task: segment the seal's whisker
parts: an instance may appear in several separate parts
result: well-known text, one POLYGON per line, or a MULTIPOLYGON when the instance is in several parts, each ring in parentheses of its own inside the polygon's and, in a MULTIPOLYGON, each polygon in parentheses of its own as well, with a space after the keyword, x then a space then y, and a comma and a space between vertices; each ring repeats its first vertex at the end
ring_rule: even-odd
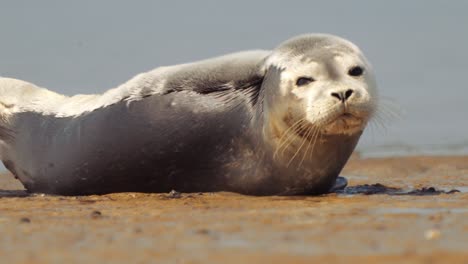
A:
POLYGON ((379 99, 379 103, 376 107, 377 111, 380 111, 385 112, 389 114, 394 118, 400 118, 404 112, 403 112, 401 107, 398 102, 391 98, 385 97, 383 97, 379 99))
POLYGON ((286 138, 285 145, 283 145, 281 155, 283 156, 285 151, 291 146, 294 141, 294 137, 296 137, 298 132, 303 129, 305 124, 303 123, 299 124, 294 130, 290 131, 289 134, 288 138, 286 138))
POLYGON ((305 118, 303 118, 299 120, 295 122, 295 123, 282 133, 282 135, 278 141, 278 145, 279 144, 273 156, 276 157, 278 153, 281 149, 292 137, 296 132, 297 129, 302 125, 305 120, 305 118))
POLYGON ((304 161, 310 146, 311 142, 311 139, 310 141, 309 136, 314 135, 315 131, 314 127, 310 126, 307 131, 306 136, 305 134, 305 139, 308 140, 308 144, 306 149, 299 164, 300 167, 304 161))
POLYGON ((282 133, 281 137, 278 140, 278 145, 273 155, 274 159, 277 157, 279 151, 286 142, 287 136, 289 136, 289 131, 295 129, 296 126, 302 122, 302 119, 296 122, 282 133))
POLYGON ((288 132, 294 129, 295 129, 296 126, 302 123, 305 119, 303 118, 297 121, 287 129, 284 131, 280 139, 278 140, 281 141, 288 133, 288 132))
POLYGON ((286 134, 288 134, 280 148, 278 148, 278 151, 282 150, 281 153, 282 157, 284 154, 284 153, 294 141, 294 138, 299 130, 302 128, 303 123, 301 121, 301 123, 295 126, 294 129, 293 129, 286 134))
POLYGON ((374 115, 374 117, 379 118, 383 123, 385 122, 389 122, 397 120, 401 118, 402 116, 402 112, 401 108, 397 103, 390 99, 384 97, 379 100, 379 104, 376 108, 374 115))
POLYGON ((388 115, 386 112, 382 111, 377 111, 370 120, 371 122, 374 121, 381 122, 383 126, 386 122, 392 119, 391 115, 388 115))
POLYGON ((310 158, 313 158, 313 152, 314 152, 317 140, 321 140, 319 139, 322 135, 319 128, 316 129, 316 134, 314 136, 311 150, 310 154, 310 158))
POLYGON ((388 125, 390 122, 400 118, 400 113, 397 111, 391 108, 381 107, 373 114, 372 118, 369 121, 369 126, 371 130, 376 131, 380 134, 385 134, 387 131, 388 125))
POLYGON ((379 115, 376 115, 370 120, 369 125, 371 128, 381 133, 382 135, 385 131, 386 133, 387 128, 386 123, 385 123, 383 118, 379 115))
POLYGON ((304 136, 302 139, 302 143, 300 145, 297 149, 297 150, 289 161, 286 167, 290 167, 289 166, 295 158, 299 153, 302 148, 307 141, 307 136, 304 136))
POLYGON ((384 135, 387 133, 388 129, 387 124, 384 119, 379 115, 375 115, 368 123, 368 131, 371 137, 372 142, 375 142, 376 137, 378 137, 380 135, 384 135))

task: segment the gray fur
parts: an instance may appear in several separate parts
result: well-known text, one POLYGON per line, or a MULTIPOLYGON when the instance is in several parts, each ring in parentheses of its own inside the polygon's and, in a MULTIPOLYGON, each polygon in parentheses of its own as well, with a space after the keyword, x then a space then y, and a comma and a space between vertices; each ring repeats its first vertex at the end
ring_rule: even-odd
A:
MULTIPOLYGON (((320 51, 324 49, 333 49, 334 51, 341 52, 354 53, 357 51, 349 44, 353 44, 341 38, 332 35, 322 34, 315 34, 313 35, 309 34, 295 37, 282 43, 276 50, 285 53, 292 57, 300 55, 308 55, 312 54, 317 55, 316 51, 320 51), (313 44, 311 47, 311 42, 313 44)), ((326 54, 325 52, 320 54, 326 54)))
MULTIPOLYGON (((29 111, 15 113, 9 118, 8 129, 16 132, 2 160, 9 170, 18 177, 29 191, 69 195, 132 191, 147 192, 167 192, 173 189, 186 192, 213 191, 232 191, 254 195, 275 194, 312 194, 323 193, 329 190, 355 147, 362 131, 351 135, 323 135, 310 155, 314 158, 303 160, 278 159, 274 157, 275 144, 265 131, 270 125, 271 111, 276 108, 275 104, 282 68, 273 66, 265 67, 270 52, 255 52, 248 56, 229 56, 178 66, 163 75, 164 87, 155 87, 160 80, 149 78, 137 93, 136 99, 130 100, 131 94, 122 96, 118 101, 75 116, 58 117, 51 114, 29 111)), ((304 36, 287 42, 274 51, 291 55, 306 54, 339 42, 321 35, 317 36, 304 36)), ((1 128, 0 137, 4 140, 1 128)))

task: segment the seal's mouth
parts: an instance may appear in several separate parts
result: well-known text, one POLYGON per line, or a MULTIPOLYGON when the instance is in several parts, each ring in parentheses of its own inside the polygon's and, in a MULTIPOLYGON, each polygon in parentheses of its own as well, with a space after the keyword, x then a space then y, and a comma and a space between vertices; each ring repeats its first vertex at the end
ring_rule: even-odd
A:
MULTIPOLYGON (((283 121, 287 128, 286 130, 301 138, 308 140, 314 140, 318 135, 345 134, 354 134, 354 133, 362 130, 366 122, 366 117, 365 113, 357 112, 347 108, 343 108, 341 109, 324 115, 321 120, 313 121, 307 121, 306 119, 298 120, 294 119, 292 114, 289 114, 283 117, 283 121)), ((284 135, 279 130, 275 130, 278 137, 284 135)))
POLYGON ((353 114, 348 112, 344 112, 344 113, 340 115, 336 118, 334 122, 341 121, 345 122, 346 123, 362 123, 362 118, 360 118, 353 114))
POLYGON ((362 129, 364 123, 364 119, 356 115, 349 112, 345 112, 331 119, 322 126, 317 126, 311 123, 304 123, 300 126, 296 126, 296 129, 291 129, 295 134, 301 138, 309 140, 313 140, 317 133, 322 134, 352 134, 362 129))
POLYGON ((358 131, 362 129, 365 122, 363 117, 347 111, 345 111, 334 118, 324 127, 323 131, 327 134, 331 133, 332 134, 351 134, 358 131))
POLYGON ((311 125, 309 126, 303 126, 295 131, 297 135, 301 137, 306 139, 311 140, 314 134, 314 133, 311 132, 318 129, 314 127, 311 125))

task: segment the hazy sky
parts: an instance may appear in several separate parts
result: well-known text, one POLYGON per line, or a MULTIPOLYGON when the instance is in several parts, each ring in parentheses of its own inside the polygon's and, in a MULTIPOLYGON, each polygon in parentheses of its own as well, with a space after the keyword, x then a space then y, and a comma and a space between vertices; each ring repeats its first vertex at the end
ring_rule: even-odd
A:
POLYGON ((376 130, 366 134, 359 148, 368 148, 388 144, 430 149, 433 144, 468 146, 468 51, 468 1, 305 1, 164 1, 122 1, 110 0, 50 1, 8 1, 0 0, 0 75, 22 79, 65 94, 102 92, 124 82, 137 73, 160 66, 186 62, 246 49, 271 49, 290 37, 301 33, 318 32, 335 34, 349 39, 359 45, 374 66, 382 96, 394 102, 401 111, 401 120, 389 122, 385 134, 376 130))

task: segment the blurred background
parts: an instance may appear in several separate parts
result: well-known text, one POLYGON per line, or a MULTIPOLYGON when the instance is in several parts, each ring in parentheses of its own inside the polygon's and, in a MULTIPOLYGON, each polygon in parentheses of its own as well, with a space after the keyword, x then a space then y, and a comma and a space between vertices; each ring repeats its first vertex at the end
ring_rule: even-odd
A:
POLYGON ((67 95, 79 93, 100 93, 124 82, 136 74, 160 66, 187 62, 247 49, 271 49, 290 37, 303 33, 316 32, 335 34, 351 40, 361 48, 374 66, 386 114, 398 113, 398 118, 383 118, 384 128, 377 121, 367 130, 357 149, 365 156, 378 156, 420 154, 468 154, 468 14, 468 1, 415 1, 309 1, 249 1, 245 0, 227 1, 132 1, 108 0, 54 1, 50 0, 34 1, 1 1, 0 10, 0 76, 22 79, 67 95))

